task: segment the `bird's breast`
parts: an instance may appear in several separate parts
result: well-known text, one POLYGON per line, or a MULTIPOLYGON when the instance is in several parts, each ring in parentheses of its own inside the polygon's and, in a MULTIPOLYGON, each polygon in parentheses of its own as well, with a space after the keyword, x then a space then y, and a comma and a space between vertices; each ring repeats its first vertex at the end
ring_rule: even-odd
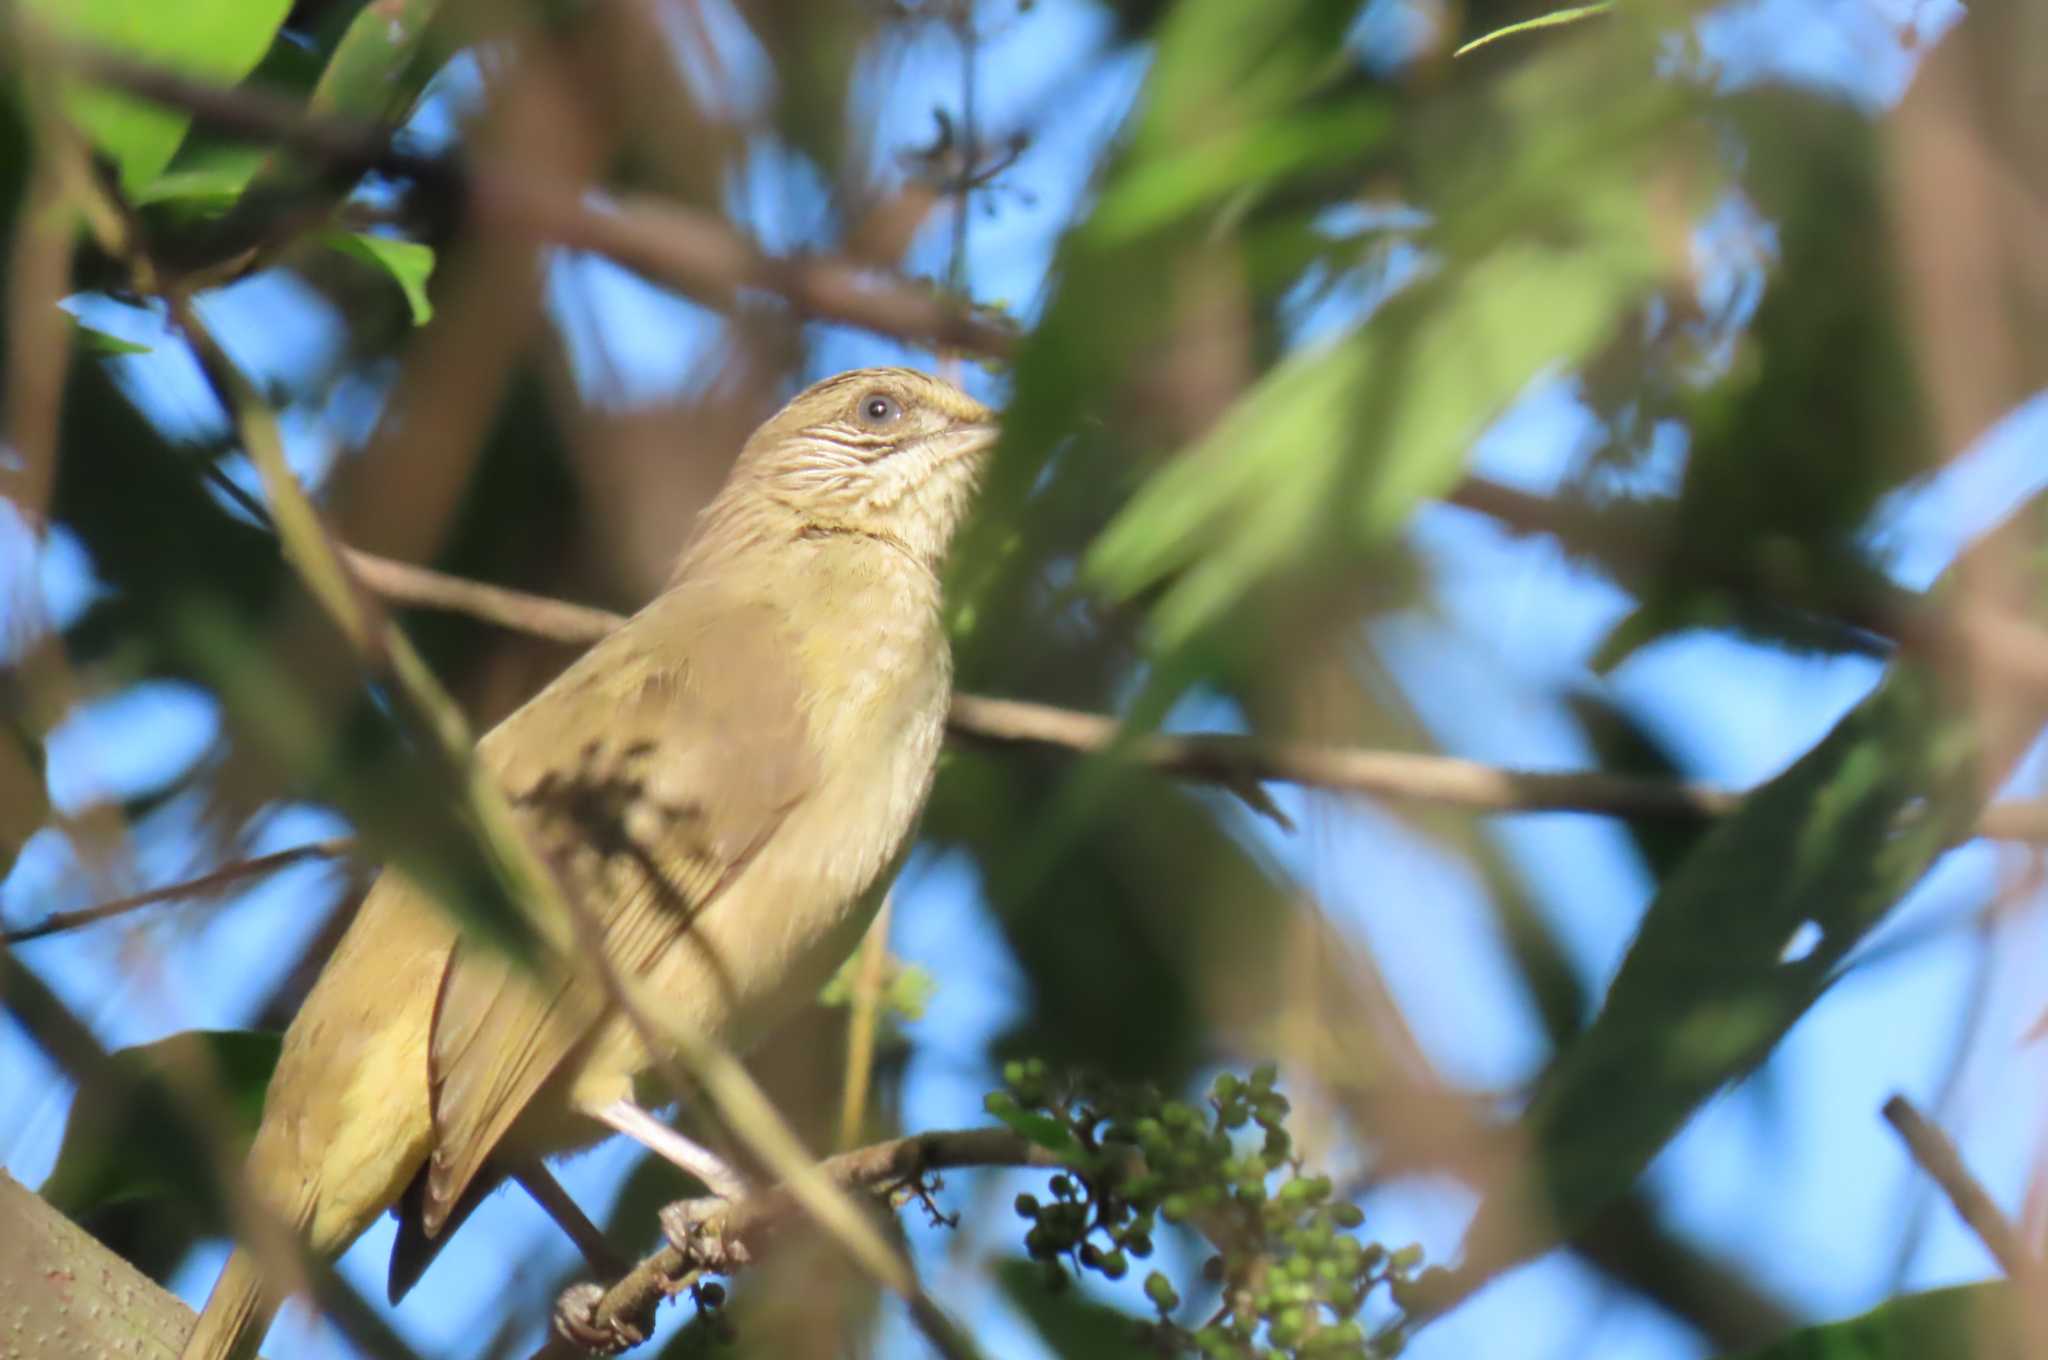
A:
MULTIPOLYGON (((935 609, 871 592, 841 597, 839 617, 792 628, 791 641, 802 677, 803 723, 815 761, 813 778, 782 811, 779 822, 747 862, 695 918, 682 945, 668 950, 634 981, 649 1017, 692 1028, 744 1051, 813 997, 859 942, 910 839, 931 786, 950 693, 950 663, 935 609)), ((628 1026, 615 1021, 591 1051, 579 1083, 578 1101, 619 1094, 649 1065, 644 1048, 628 1026)))

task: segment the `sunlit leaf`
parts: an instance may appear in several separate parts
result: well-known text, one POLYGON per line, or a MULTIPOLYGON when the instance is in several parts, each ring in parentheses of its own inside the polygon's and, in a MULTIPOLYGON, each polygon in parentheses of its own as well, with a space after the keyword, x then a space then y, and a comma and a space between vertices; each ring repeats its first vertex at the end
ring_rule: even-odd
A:
POLYGON ((270 153, 263 147, 208 141, 204 146, 194 145, 204 139, 189 141, 170 167, 130 195, 137 207, 161 205, 193 216, 206 217, 221 214, 236 201, 270 153))
POLYGON ((1103 244, 1121 243, 1154 231, 1247 185, 1278 182, 1291 175, 1357 157, 1362 149, 1380 140, 1391 116, 1382 100, 1360 98, 1327 108, 1309 108, 1294 116, 1229 129, 1212 138, 1141 159, 1106 192, 1089 223, 1088 232, 1103 244))
POLYGON ((1514 397, 1546 371, 1584 357, 1607 336, 1652 275, 1646 222, 1617 214, 1576 247, 1534 242, 1512 244, 1459 271, 1411 291, 1358 331, 1325 349, 1297 352, 1273 370, 1197 445, 1149 483, 1094 545, 1086 570, 1105 590, 1124 599, 1164 585, 1153 619, 1162 645, 1180 645, 1217 620, 1257 578, 1292 562, 1332 532, 1364 548, 1386 540, 1424 498, 1443 493, 1461 477, 1471 443, 1514 397))
POLYGON ((985 1109, 1014 1132, 1060 1157, 1076 1157, 1082 1150, 1070 1128, 1047 1115, 1017 1108, 1015 1101, 1002 1099, 993 1094, 985 1099, 985 1109))
POLYGON ((416 96, 424 77, 414 68, 441 0, 379 0, 363 7, 349 23, 313 90, 310 105, 316 111, 375 121, 395 119, 416 96))
POLYGON ((435 263, 435 251, 427 244, 367 233, 329 233, 322 238, 327 245, 344 254, 363 261, 387 273, 403 292, 415 325, 424 325, 433 318, 433 308, 427 286, 435 263))
MULTIPOLYGON (((263 58, 291 6, 289 0, 183 0, 167 5, 154 0, 24 0, 27 9, 51 28, 72 38, 94 42, 192 76, 232 85, 250 73, 263 58)), ((65 106, 98 148, 115 162, 124 191, 140 193, 170 162, 189 124, 189 116, 159 104, 97 88, 74 86, 66 91, 65 106)))
POLYGON ((107 357, 142 355, 153 352, 150 346, 138 343, 79 322, 74 317, 73 330, 78 343, 86 353, 107 357))

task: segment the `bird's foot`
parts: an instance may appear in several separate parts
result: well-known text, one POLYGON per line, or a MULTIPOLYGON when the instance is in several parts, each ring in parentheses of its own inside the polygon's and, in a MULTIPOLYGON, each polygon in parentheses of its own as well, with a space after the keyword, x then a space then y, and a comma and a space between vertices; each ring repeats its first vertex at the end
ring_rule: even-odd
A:
POLYGON ((720 1198, 701 1198, 672 1203, 662 1208, 658 1216, 667 1240, 693 1269, 728 1275, 751 1263, 751 1255, 745 1242, 729 1234, 733 1205, 720 1198))
POLYGON ((607 1292, 604 1287, 590 1281, 569 1286, 558 1297, 552 1314, 555 1331, 566 1340, 592 1354, 613 1357, 647 1340, 649 1319, 600 1318, 598 1309, 607 1292))

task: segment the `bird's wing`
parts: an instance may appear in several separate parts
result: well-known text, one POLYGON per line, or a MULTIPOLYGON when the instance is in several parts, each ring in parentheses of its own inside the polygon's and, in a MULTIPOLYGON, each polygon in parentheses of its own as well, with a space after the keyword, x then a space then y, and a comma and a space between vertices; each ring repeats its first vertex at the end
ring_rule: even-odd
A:
MULTIPOLYGON (((805 731, 796 653, 782 616, 765 605, 735 603, 713 583, 681 584, 651 604, 492 732, 478 748, 584 921, 541 923, 555 941, 588 940, 593 926, 618 977, 642 975, 687 936, 692 923, 744 869, 815 780, 814 756, 805 731)), ((536 972, 484 947, 457 947, 445 974, 430 1045, 435 1134, 421 1209, 425 1231, 433 1235, 507 1129, 571 1053, 590 1039, 609 1011, 602 981, 587 964, 536 972)))

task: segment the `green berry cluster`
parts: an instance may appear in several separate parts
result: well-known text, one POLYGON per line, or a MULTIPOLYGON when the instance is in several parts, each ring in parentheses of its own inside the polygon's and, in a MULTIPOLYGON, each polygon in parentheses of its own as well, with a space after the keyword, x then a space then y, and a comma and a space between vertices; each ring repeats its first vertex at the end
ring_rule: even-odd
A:
POLYGON ((1392 1251, 1354 1236, 1364 1219, 1356 1205, 1334 1200, 1330 1178, 1304 1172, 1285 1123, 1291 1109, 1269 1064, 1245 1079, 1228 1072, 1216 1078, 1203 1109, 1149 1092, 1085 1087, 1056 1089, 1041 1061, 1007 1063, 1004 1089, 987 1097, 989 1112, 1059 1155, 1068 1169, 1050 1177, 1050 1203, 1026 1193, 1016 1197, 1015 1212, 1030 1223, 1024 1249, 1044 1264, 1049 1288, 1065 1287, 1069 1267, 1119 1281, 1129 1273, 1131 1259, 1151 1256, 1157 1222, 1186 1226, 1213 1248, 1202 1275, 1215 1300, 1208 1318, 1192 1326, 1176 1321, 1182 1295, 1164 1272, 1149 1271, 1143 1289, 1159 1316, 1144 1332, 1162 1355, 1192 1354, 1219 1360, 1381 1360, 1398 1352, 1403 1335, 1397 1323, 1369 1332, 1359 1313, 1373 1290, 1384 1283, 1397 1307, 1412 1292, 1423 1253, 1413 1244, 1392 1251))

